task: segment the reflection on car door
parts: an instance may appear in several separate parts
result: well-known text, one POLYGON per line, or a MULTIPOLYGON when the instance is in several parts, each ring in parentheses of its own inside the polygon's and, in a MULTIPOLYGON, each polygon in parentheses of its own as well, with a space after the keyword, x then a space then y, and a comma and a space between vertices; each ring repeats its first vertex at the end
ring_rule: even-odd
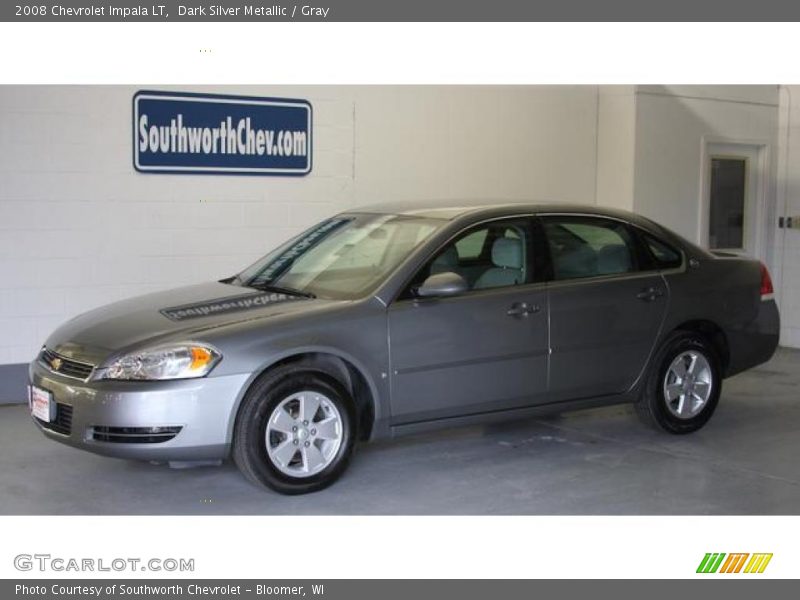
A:
POLYGON ((528 220, 492 222, 488 235, 474 235, 475 227, 467 231, 450 245, 438 253, 422 271, 423 276, 431 271, 468 269, 471 290, 459 296, 435 299, 400 299, 391 305, 388 312, 392 373, 391 390, 392 420, 394 425, 519 407, 539 402, 546 395, 548 350, 547 315, 547 298, 545 282, 534 283, 531 235, 528 220), (474 273, 477 254, 490 256, 492 262, 479 274, 474 273), (469 248, 478 238, 491 245, 491 252, 486 253, 469 248), (470 244, 460 244, 462 258, 458 254, 459 241, 471 233, 470 244), (517 254, 525 264, 515 265, 517 254), (520 276, 513 275, 517 265, 520 276))
POLYGON ((633 385, 644 367, 663 323, 668 303, 668 288, 659 271, 643 271, 640 250, 628 225, 619 221, 597 217, 550 216, 541 218, 550 251, 553 279, 548 285, 550 312, 550 339, 551 351, 549 400, 553 402, 625 392, 633 385))

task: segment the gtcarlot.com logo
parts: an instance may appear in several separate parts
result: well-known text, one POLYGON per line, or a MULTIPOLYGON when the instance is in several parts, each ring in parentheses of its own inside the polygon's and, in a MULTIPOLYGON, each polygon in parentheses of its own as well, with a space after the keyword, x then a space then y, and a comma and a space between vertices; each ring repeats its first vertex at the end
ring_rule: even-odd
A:
POLYGON ((771 553, 706 553, 696 570, 697 573, 704 573, 735 574, 739 573, 758 574, 763 573, 774 555, 771 553))
POLYGON ((14 557, 14 568, 19 571, 60 572, 140 572, 144 571, 167 572, 193 572, 195 568, 195 559, 177 558, 141 558, 135 557, 117 558, 59 557, 48 554, 20 554, 14 557))

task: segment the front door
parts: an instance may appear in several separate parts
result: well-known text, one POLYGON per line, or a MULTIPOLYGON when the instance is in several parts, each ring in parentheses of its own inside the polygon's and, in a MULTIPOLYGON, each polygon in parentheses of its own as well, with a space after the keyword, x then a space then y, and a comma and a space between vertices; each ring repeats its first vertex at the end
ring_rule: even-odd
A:
POLYGON ((537 282, 529 219, 502 219, 470 228, 445 247, 422 268, 405 295, 391 305, 389 311, 389 328, 392 375, 391 387, 392 421, 394 425, 514 408, 534 404, 546 396, 548 359, 547 296, 545 282, 537 282), (468 281, 469 291, 457 296, 429 299, 414 298, 413 288, 430 274, 445 271, 457 272, 468 281))

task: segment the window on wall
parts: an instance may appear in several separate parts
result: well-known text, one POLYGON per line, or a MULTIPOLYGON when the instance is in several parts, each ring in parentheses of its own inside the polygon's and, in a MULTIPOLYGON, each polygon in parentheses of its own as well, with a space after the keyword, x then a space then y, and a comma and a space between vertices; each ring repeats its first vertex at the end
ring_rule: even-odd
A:
POLYGON ((618 221, 598 218, 564 216, 566 217, 547 217, 542 220, 550 251, 554 278, 558 280, 620 274, 636 270, 635 247, 630 232, 625 224, 618 221))
POLYGON ((728 158, 719 157, 711 159, 709 238, 709 248, 714 249, 744 249, 744 230, 747 160, 746 158, 728 158))

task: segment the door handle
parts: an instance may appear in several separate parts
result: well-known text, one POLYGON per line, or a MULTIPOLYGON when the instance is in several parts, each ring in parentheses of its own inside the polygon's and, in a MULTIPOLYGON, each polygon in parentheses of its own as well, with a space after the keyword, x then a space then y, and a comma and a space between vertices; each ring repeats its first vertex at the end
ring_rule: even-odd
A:
POLYGON ((531 305, 525 302, 521 303, 514 303, 511 307, 507 312, 507 316, 526 316, 530 314, 536 313, 540 311, 540 305, 531 305))
POLYGON ((639 292, 636 296, 639 299, 647 302, 651 302, 662 296, 664 292, 660 288, 650 287, 639 292))

